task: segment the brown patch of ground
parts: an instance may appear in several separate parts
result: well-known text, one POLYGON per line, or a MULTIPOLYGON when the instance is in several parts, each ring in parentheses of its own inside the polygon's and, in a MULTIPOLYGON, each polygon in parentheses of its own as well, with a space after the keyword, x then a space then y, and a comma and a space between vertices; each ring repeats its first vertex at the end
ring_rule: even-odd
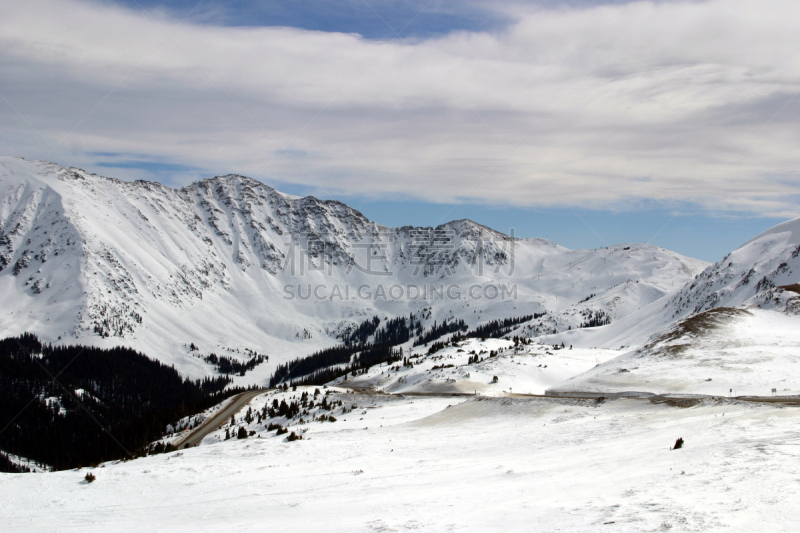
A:
MULTIPOLYGON (((695 337, 703 335, 739 316, 750 315, 750 312, 742 309, 725 307, 719 307, 695 315, 685 319, 680 322, 670 331, 660 336, 644 347, 646 350, 651 350, 658 345, 670 342, 685 337, 695 337)), ((666 350, 669 355, 677 355, 685 350, 690 344, 685 342, 684 344, 667 347, 666 350)))
POLYGON ((794 283, 796 284, 792 284, 778 287, 780 289, 781 289, 799 294, 800 294, 800 283, 794 283))
POLYGON ((667 398, 655 396, 650 398, 650 402, 655 404, 659 404, 663 403, 674 407, 687 408, 692 407, 700 403, 701 400, 698 398, 667 398))

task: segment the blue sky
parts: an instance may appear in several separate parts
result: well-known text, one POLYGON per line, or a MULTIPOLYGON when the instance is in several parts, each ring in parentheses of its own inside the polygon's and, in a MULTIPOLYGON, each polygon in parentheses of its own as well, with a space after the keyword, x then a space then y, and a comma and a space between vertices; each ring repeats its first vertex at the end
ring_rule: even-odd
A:
POLYGON ((47 160, 122 179, 152 179, 176 188, 208 176, 238 172, 287 192, 341 200, 384 225, 433 225, 463 217, 523 237, 543 237, 572 248, 647 242, 712 262, 770 226, 800 213, 800 63, 796 62, 800 36, 792 22, 800 19, 800 4, 789 0, 760 3, 738 0, 636 2, 602 1, 309 0, 305 1, 185 0, 33 0, 0 6, 0 154, 47 160))
POLYGON ((317 31, 357 33, 369 39, 426 38, 460 30, 481 31, 497 30, 508 22, 508 18, 495 10, 482 7, 480 3, 448 0, 296 0, 292 1, 278 0, 224 0, 175 0, 171 1, 149 0, 123 0, 123 4, 133 8, 141 7, 148 10, 157 9, 168 9, 181 18, 190 13, 193 20, 230 26, 285 26, 317 31))

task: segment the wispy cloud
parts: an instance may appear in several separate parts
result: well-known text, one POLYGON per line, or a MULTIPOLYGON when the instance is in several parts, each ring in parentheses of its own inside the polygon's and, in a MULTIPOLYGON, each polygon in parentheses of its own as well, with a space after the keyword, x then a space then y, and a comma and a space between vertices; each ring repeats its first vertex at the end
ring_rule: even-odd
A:
POLYGON ((49 151, 31 126, 53 145, 61 141, 112 88, 124 81, 62 146, 65 162, 91 168, 108 161, 95 152, 126 154, 127 168, 115 168, 115 175, 140 177, 147 166, 129 164, 134 158, 178 166, 181 181, 208 173, 238 172, 269 181, 321 187, 330 192, 381 197, 399 194, 435 201, 463 200, 539 206, 584 206, 621 209, 645 202, 693 202, 714 211, 741 211, 770 216, 800 215, 793 195, 800 194, 798 113, 800 109, 800 3, 777 0, 764 4, 737 0, 533 7, 511 2, 500 6, 513 23, 498 31, 458 31, 430 38, 374 40, 350 34, 272 27, 229 27, 187 21, 159 46, 180 21, 164 14, 150 16, 134 8, 74 0, 33 0, 0 6, 0 92, 30 125, 0 101, 0 150, 8 155, 40 156, 49 151))

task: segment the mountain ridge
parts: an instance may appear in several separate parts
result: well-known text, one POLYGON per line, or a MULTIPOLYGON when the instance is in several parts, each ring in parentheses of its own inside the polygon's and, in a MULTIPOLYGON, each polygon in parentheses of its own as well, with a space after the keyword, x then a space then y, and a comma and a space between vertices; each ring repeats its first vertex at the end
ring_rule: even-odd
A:
POLYGON ((491 320, 544 312, 551 316, 547 331, 578 327, 587 320, 585 313, 604 307, 612 322, 678 289, 707 264, 651 245, 620 245, 594 250, 570 250, 544 239, 517 239, 466 219, 429 227, 390 228, 368 220, 360 212, 338 201, 286 195, 258 181, 235 174, 207 178, 178 189, 147 181, 126 182, 44 162, 0 157, 0 186, 4 195, 0 209, 0 284, 8 312, 0 318, 0 333, 8 336, 31 330, 48 342, 78 342, 106 347, 121 343, 176 365, 181 372, 196 379, 214 371, 201 357, 210 353, 242 358, 245 351, 271 354, 271 360, 242 378, 258 382, 279 363, 337 343, 340 332, 376 315, 385 318, 424 312, 431 321, 462 317, 471 327, 491 320), (460 287, 459 297, 432 301, 380 298, 381 290, 433 285, 460 287), (470 286, 514 286, 514 299, 471 299, 462 293, 470 286), (328 287, 324 298, 288 299, 287 288, 328 287), (331 287, 352 288, 350 299, 336 301, 331 287), (357 287, 369 286, 370 298, 353 296, 357 287))

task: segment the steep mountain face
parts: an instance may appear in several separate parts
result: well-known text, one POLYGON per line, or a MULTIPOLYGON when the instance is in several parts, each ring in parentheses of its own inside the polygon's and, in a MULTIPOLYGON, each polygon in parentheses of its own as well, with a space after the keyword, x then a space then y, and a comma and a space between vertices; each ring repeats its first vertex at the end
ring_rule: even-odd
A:
POLYGON ((800 282, 800 217, 778 225, 757 236, 718 262, 704 270, 695 280, 676 294, 667 305, 672 308, 674 316, 684 316, 690 313, 696 313, 723 306, 728 307, 740 305, 757 295, 767 292, 776 287, 791 285, 800 282))
POLYGON ((48 342, 130 346, 170 364, 193 378, 214 372, 204 358, 212 352, 243 361, 259 353, 271 357, 241 380, 252 382, 265 378, 278 363, 338 342, 338 337, 371 316, 392 317, 414 313, 428 321, 459 317, 472 326, 498 318, 546 312, 528 325, 530 336, 615 321, 677 290, 707 265, 650 245, 623 245, 595 250, 569 250, 543 239, 518 240, 465 219, 430 228, 389 228, 376 224, 343 203, 286 195, 252 179, 237 175, 219 176, 177 190, 153 182, 125 182, 43 162, 0 157, 0 289, 4 312, 0 316, 0 336, 32 331, 48 342))

